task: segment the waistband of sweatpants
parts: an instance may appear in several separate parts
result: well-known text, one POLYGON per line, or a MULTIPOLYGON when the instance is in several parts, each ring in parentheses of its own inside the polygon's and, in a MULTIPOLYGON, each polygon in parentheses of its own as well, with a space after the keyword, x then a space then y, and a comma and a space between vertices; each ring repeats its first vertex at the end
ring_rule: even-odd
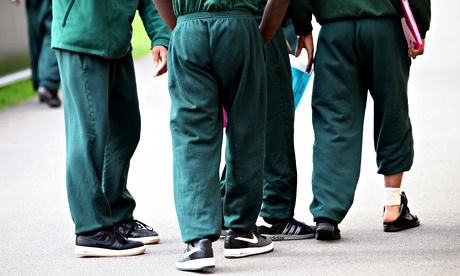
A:
POLYGON ((177 19, 177 24, 184 21, 200 19, 222 18, 233 17, 233 18, 238 17, 243 18, 245 17, 250 18, 254 18, 254 14, 252 12, 245 10, 228 10, 226 11, 201 12, 191 13, 179 16, 177 19))

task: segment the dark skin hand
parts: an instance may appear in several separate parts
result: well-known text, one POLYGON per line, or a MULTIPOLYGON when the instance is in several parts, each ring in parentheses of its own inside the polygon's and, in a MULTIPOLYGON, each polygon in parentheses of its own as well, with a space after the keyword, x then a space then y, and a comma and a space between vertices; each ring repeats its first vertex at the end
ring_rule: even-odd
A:
POLYGON ((309 75, 310 74, 312 69, 313 63, 314 49, 313 38, 312 33, 307 34, 307 35, 298 37, 297 49, 295 55, 297 58, 301 53, 302 49, 305 49, 308 55, 308 62, 306 66, 306 71, 309 75))

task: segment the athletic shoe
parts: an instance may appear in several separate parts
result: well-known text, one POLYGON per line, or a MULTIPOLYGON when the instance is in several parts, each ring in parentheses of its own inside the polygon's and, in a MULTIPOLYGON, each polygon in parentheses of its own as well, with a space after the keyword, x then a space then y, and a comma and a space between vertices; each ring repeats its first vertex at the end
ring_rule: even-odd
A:
POLYGON ((216 267, 215 266, 215 262, 213 254, 212 243, 210 239, 202 239, 200 240, 196 240, 188 243, 186 248, 183 254, 179 258, 176 263, 176 268, 180 270, 189 271, 197 271, 216 267))
POLYGON ((37 90, 39 98, 39 102, 42 103, 47 103, 49 107, 59 107, 61 104, 61 102, 58 96, 57 97, 57 93, 54 93, 47 89, 46 87, 40 86, 37 90))
POLYGON ((226 234, 224 244, 224 256, 227 258, 235 258, 244 257, 252 255, 260 254, 272 251, 274 247, 273 243, 271 239, 263 236, 258 233, 251 230, 241 235, 237 234, 234 229, 229 229, 226 234))
POLYGON ((219 239, 220 238, 225 238, 226 233, 228 229, 229 228, 225 227, 222 223, 222 227, 220 235, 219 239))
POLYGON ((39 86, 37 90, 40 104, 41 103, 47 103, 50 98, 51 100, 52 94, 47 88, 46 88, 42 86, 39 86))
POLYGON ((419 226, 420 222, 417 216, 411 214, 408 205, 408 201, 406 196, 404 192, 401 193, 400 213, 399 217, 394 221, 390 223, 383 223, 383 227, 385 232, 395 232, 419 226))
POLYGON ((317 219, 316 228, 316 239, 319 240, 337 240, 341 238, 340 231, 338 227, 338 223, 330 219, 324 218, 319 218, 317 219))
POLYGON ((145 244, 149 244, 158 243, 160 240, 158 233, 151 227, 137 220, 134 219, 117 224, 117 228, 119 232, 123 234, 126 239, 135 241, 139 241, 145 244))
POLYGON ((313 238, 315 235, 315 227, 311 227, 304 223, 300 222, 293 218, 289 218, 278 223, 272 224, 267 223, 263 218, 262 220, 263 224, 257 226, 257 232, 267 237, 270 237, 273 241, 292 240, 313 238))
POLYGON ((125 239, 122 234, 117 231, 113 226, 109 228, 103 229, 93 234, 87 235, 77 235, 76 237, 75 254, 80 256, 101 257, 130 256, 144 253, 146 249, 142 242, 130 241, 125 239))

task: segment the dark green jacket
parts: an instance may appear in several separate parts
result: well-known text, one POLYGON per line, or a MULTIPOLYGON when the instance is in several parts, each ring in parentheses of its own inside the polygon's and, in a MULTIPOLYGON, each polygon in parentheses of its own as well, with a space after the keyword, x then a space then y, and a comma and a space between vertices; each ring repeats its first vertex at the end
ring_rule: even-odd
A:
MULTIPOLYGON (((302 0, 290 0, 290 1, 284 20, 284 24, 289 18, 292 21, 294 28, 296 34, 300 36, 309 34, 312 30, 312 26, 311 22, 312 14, 311 16, 312 11, 308 1, 302 0)), ((261 20, 267 1, 268 0, 258 0, 258 6, 257 19, 261 20)))
MULTIPOLYGON (((401 18, 403 14, 402 8, 400 0, 304 0, 308 2, 308 9, 312 10, 315 17, 319 24, 323 24, 332 21, 361 18, 378 17, 394 17, 401 18)), ((409 0, 410 5, 422 37, 425 38, 426 32, 429 30, 431 18, 430 0, 409 0)))
POLYGON ((158 12, 153 4, 152 0, 111 0, 107 1, 83 0, 53 0, 52 47, 65 50, 96 55, 109 59, 116 59, 126 56, 132 49, 131 43, 132 33, 132 28, 131 24, 138 10, 146 31, 151 41, 151 46, 160 45, 167 47, 169 43, 171 32, 164 23, 158 12))

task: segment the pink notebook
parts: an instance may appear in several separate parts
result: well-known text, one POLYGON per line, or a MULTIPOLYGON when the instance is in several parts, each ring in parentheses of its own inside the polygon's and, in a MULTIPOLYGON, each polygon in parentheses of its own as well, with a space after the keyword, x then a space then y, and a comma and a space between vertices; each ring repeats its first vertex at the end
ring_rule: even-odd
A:
POLYGON ((409 4, 409 0, 401 0, 402 5, 404 13, 404 18, 401 19, 404 33, 405 34, 408 45, 410 48, 415 42, 415 47, 418 48, 423 48, 423 42, 414 17, 409 4))

